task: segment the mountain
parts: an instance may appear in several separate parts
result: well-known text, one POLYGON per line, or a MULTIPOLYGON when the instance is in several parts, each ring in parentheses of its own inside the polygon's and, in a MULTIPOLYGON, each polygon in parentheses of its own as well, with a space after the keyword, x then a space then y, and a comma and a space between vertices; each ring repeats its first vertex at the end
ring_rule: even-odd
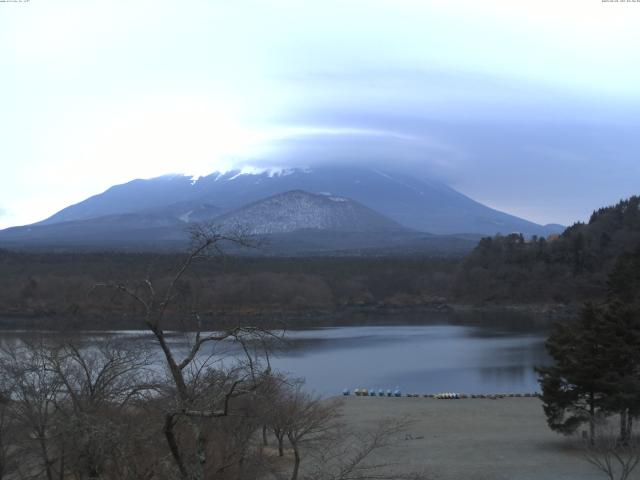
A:
POLYGON ((11 247, 28 247, 95 248, 111 248, 136 250, 158 248, 164 249, 183 248, 187 229, 189 223, 208 221, 221 214, 221 209, 210 204, 190 201, 184 201, 160 207, 154 206, 132 213, 109 214, 80 220, 72 220, 50 223, 45 222, 23 227, 13 227, 0 231, 0 245, 11 247))
POLYGON ((15 227, 0 231, 0 247, 19 248, 154 250, 174 250, 186 247, 188 225, 197 222, 213 222, 225 228, 241 227, 264 238, 269 245, 268 254, 285 255, 343 254, 348 255, 377 255, 417 253, 438 255, 467 253, 485 234, 520 232, 525 235, 547 235, 562 229, 555 226, 542 226, 489 208, 438 182, 417 179, 400 173, 353 167, 323 167, 316 169, 294 169, 275 171, 218 173, 196 179, 180 175, 165 176, 148 180, 138 180, 115 186, 100 194, 64 209, 42 222, 22 227, 15 227))
POLYGON ((107 215, 95 218, 49 224, 38 224, 22 227, 13 227, 0 231, 0 247, 34 249, 70 249, 89 250, 102 249, 135 250, 170 250, 184 247, 186 235, 185 227, 186 223, 172 217, 150 213, 127 213, 118 215, 107 215))
POLYGON ((185 223, 204 222, 208 221, 222 214, 223 210, 216 206, 208 203, 203 203, 191 201, 178 202, 173 204, 150 208, 141 212, 143 214, 149 214, 159 216, 168 217, 185 223))
POLYGON ((310 229, 325 230, 337 232, 400 232, 409 230, 396 222, 348 198, 329 195, 312 194, 301 190, 294 190, 274 195, 250 204, 215 219, 215 223, 226 227, 245 226, 251 233, 260 235, 288 233, 300 230, 310 229))
POLYGON ((184 249, 188 241, 189 223, 205 221, 213 223, 223 230, 232 231, 239 228, 246 233, 259 236, 261 249, 248 251, 230 245, 226 247, 230 252, 289 256, 338 255, 352 256, 426 254, 434 256, 462 255, 470 251, 479 240, 479 236, 434 235, 409 229, 390 219, 348 198, 333 195, 313 194, 298 189, 270 196, 221 215, 219 207, 191 202, 180 202, 163 207, 153 207, 137 213, 110 214, 92 218, 11 228, 0 232, 0 246, 19 249, 90 250, 167 251, 184 249))
POLYGON ((40 223, 44 225, 95 218, 102 216, 148 211, 186 202, 215 205, 223 211, 228 212, 264 198, 292 190, 301 190, 316 194, 325 194, 349 198, 411 229, 437 234, 470 233, 488 235, 520 232, 526 235, 545 235, 563 231, 555 226, 543 226, 490 208, 475 201, 440 182, 419 179, 399 172, 347 166, 255 172, 245 171, 218 172, 196 179, 180 175, 172 175, 146 180, 136 180, 109 188, 108 190, 62 210, 40 223))

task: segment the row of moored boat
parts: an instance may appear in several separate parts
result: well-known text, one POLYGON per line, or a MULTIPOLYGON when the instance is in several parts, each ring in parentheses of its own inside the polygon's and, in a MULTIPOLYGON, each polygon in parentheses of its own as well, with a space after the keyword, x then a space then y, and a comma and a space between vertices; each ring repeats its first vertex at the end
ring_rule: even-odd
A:
MULTIPOLYGON (((524 397, 528 398, 541 396, 539 392, 525 393, 507 393, 485 394, 467 394, 452 392, 445 392, 433 394, 425 394, 421 395, 416 393, 409 393, 403 394, 397 386, 394 390, 356 388, 353 392, 355 396, 401 397, 418 398, 418 397, 440 399, 489 399, 512 398, 519 398, 524 397)), ((349 389, 343 389, 343 396, 350 396, 352 393, 349 389)))

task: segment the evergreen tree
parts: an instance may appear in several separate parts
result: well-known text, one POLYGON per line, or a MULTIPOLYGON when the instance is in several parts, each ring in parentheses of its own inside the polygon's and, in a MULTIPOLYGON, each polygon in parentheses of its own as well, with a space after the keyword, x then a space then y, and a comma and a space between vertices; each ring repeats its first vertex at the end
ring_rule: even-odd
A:
POLYGON ((604 318, 607 328, 605 340, 609 346, 609 372, 605 378, 607 393, 607 410, 620 415, 620 438, 625 444, 631 436, 633 419, 640 415, 640 247, 633 252, 620 255, 609 277, 608 283, 609 289, 604 318))
POLYGON ((637 311, 634 307, 619 301, 615 301, 608 305, 602 318, 603 324, 606 328, 601 337, 601 341, 606 350, 606 369, 601 380, 601 388, 604 392, 603 407, 608 413, 620 415, 620 440, 626 444, 631 436, 633 419, 640 414, 640 319, 637 311))
POLYGON ((640 245, 634 251, 621 254, 618 258, 608 278, 608 295, 607 299, 608 303, 617 302, 622 302, 636 309, 640 309, 640 278, 640 245))
POLYGON ((609 294, 602 309, 587 304, 577 321, 555 327, 546 344, 547 351, 554 360, 554 366, 538 369, 543 395, 544 409, 549 426, 554 430, 566 434, 573 433, 582 423, 589 423, 592 442, 594 433, 594 423, 597 416, 617 414, 620 418, 620 440, 627 444, 632 432, 633 419, 640 416, 640 248, 634 252, 620 256, 609 278, 609 294))
MULTIPOLYGON (((526 241, 518 234, 499 236, 481 240, 478 245, 463 261, 455 277, 453 292, 457 297, 475 301, 525 302, 536 301, 549 301, 563 303, 579 301, 605 301, 607 294, 607 276, 612 270, 618 258, 631 257, 635 254, 624 254, 640 244, 640 196, 634 196, 613 206, 600 209, 594 212, 588 224, 577 223, 569 227, 559 236, 550 236, 548 241, 534 240, 526 241)), ((628 272, 634 268, 629 265, 620 269, 628 272)), ((635 270, 640 271, 640 260, 636 260, 635 270)), ((640 281, 635 290, 640 291, 640 281)))
POLYGON ((603 411, 604 392, 602 392, 603 360, 606 354, 604 345, 600 342, 601 314, 593 305, 586 305, 579 319, 573 323, 556 325, 546 343, 547 350, 554 361, 554 365, 549 367, 541 367, 537 369, 542 390, 543 407, 549 427, 553 430, 566 435, 574 433, 580 425, 586 423, 590 424, 590 438, 593 442, 597 415, 603 411))

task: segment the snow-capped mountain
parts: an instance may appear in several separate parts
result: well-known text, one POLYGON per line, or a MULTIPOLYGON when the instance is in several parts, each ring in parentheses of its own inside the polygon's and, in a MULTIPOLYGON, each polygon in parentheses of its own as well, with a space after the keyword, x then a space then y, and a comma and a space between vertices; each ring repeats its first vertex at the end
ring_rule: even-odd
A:
MULTIPOLYGON (((209 204, 228 212, 264 198, 292 190, 301 190, 311 193, 337 196, 351 199, 411 229, 438 234, 471 233, 489 235, 500 233, 520 232, 526 235, 545 235, 561 230, 555 227, 545 227, 485 206, 441 183, 417 178, 396 172, 346 166, 309 169, 292 169, 264 171, 240 170, 223 173, 218 172, 196 179, 178 174, 146 180, 136 180, 110 188, 106 191, 62 210, 40 224, 47 225, 63 222, 93 219, 103 216, 162 210, 170 205, 209 204)), ((180 215, 187 215, 189 206, 180 215)))
MULTIPOLYGON (((238 228, 245 232, 260 237, 262 248, 243 253, 277 255, 379 255, 400 254, 459 255, 471 251, 480 236, 435 235, 409 229, 381 214, 349 198, 330 194, 313 194, 299 189, 276 194, 222 214, 221 209, 210 204, 193 201, 183 201, 164 206, 149 207, 132 213, 114 213, 89 218, 56 222, 43 222, 29 226, 12 228, 0 231, 0 247, 27 249, 86 250, 165 251, 183 250, 187 246, 189 225, 195 222, 210 222, 222 230, 232 231, 238 228)), ((228 245, 234 251, 240 253, 233 245, 228 245)))
POLYGON ((312 194, 298 189, 274 195, 221 215, 219 209, 211 205, 182 202, 165 207, 150 208, 138 213, 110 214, 88 219, 36 224, 31 226, 10 228, 0 232, 0 246, 10 248, 80 250, 172 251, 185 249, 189 239, 188 228, 190 223, 204 221, 212 223, 223 231, 240 230, 261 239, 262 249, 247 251, 228 245, 232 252, 241 253, 279 255, 381 255, 398 254, 461 255, 471 250, 479 240, 479 236, 434 235, 409 229, 386 217, 348 198, 325 194, 312 194))

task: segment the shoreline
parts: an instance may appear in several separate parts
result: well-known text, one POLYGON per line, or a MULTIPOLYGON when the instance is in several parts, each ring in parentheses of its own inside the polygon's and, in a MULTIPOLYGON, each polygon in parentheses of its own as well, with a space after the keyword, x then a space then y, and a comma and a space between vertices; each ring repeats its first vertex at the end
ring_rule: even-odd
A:
MULTIPOLYGON (((389 317, 404 316, 404 320, 390 322, 394 324, 405 322, 413 324, 420 324, 422 315, 428 314, 445 317, 454 323, 472 321, 472 317, 479 317, 473 323, 491 321, 491 317, 500 318, 516 316, 519 321, 540 325, 547 325, 572 317, 579 309, 579 305, 571 304, 470 304, 460 303, 430 302, 416 305, 353 305, 339 307, 331 310, 299 311, 233 311, 207 312, 203 313, 205 329, 210 329, 241 321, 245 322, 249 321, 266 328, 279 328, 285 325, 288 329, 345 326, 369 324, 389 324, 389 317)), ((139 330, 143 325, 132 315, 115 313, 107 315, 88 314, 80 319, 80 313, 73 315, 48 312, 0 312, 0 331, 20 330, 33 331, 49 329, 55 331, 68 329, 90 331, 121 330, 139 330)), ((179 316, 175 315, 167 318, 167 327, 181 325, 179 316)))

